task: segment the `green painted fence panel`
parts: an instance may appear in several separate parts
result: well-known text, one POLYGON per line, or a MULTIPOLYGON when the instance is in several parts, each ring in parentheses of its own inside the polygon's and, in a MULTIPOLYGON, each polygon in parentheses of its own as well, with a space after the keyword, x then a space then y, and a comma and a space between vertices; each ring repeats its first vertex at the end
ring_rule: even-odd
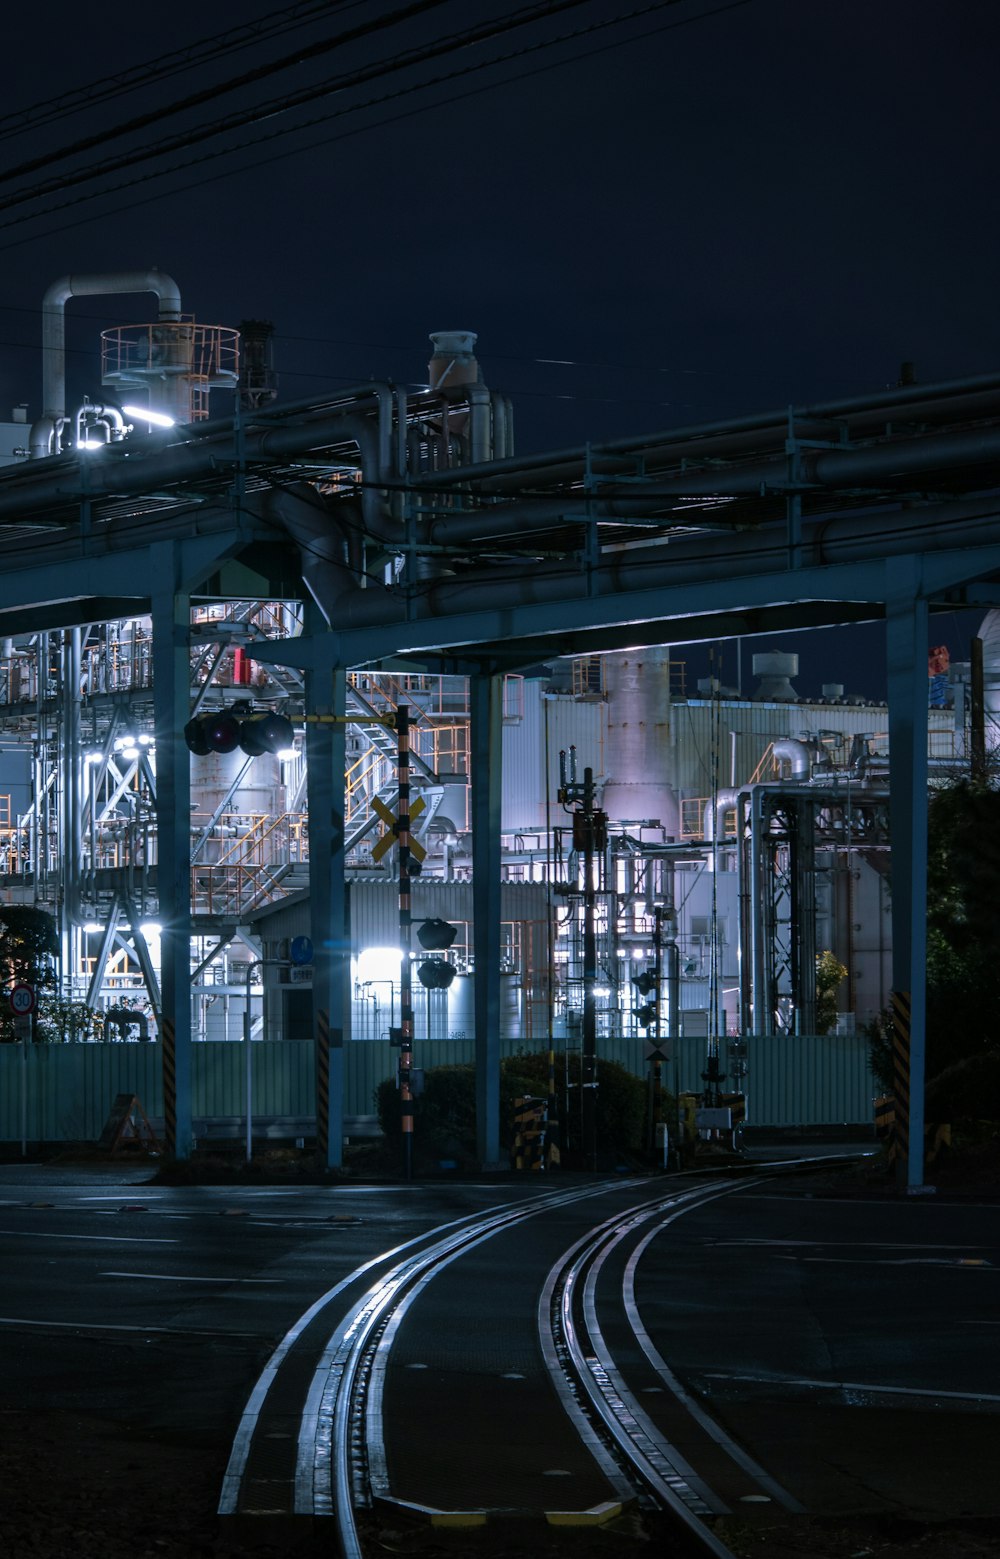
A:
MULTIPOLYGON (((136 1095, 149 1119, 162 1120, 163 1104, 159 1045, 154 1044, 102 1043, 71 1045, 0 1046, 0 1142, 18 1142, 23 1132, 30 1142, 96 1141, 115 1097, 124 1091, 136 1095)), ((751 1036, 747 1042, 747 1120, 751 1125, 783 1127, 871 1123, 876 1088, 870 1069, 866 1040, 860 1035, 795 1036, 751 1036)), ((315 1111, 314 1061, 312 1041, 255 1041, 252 1048, 254 1117, 312 1118, 315 1111)), ((246 1102, 246 1056, 242 1043, 211 1041, 192 1044, 192 1112, 195 1122, 243 1116, 246 1102)), ((343 1111, 346 1119, 375 1115, 375 1091, 381 1080, 395 1076, 399 1052, 384 1041, 349 1043, 345 1050, 343 1111)), ((662 1064, 661 1078, 665 1089, 702 1092, 706 1041, 686 1036, 678 1042, 676 1059, 662 1064)), ((414 1061, 421 1068, 474 1063, 474 1042, 470 1039, 423 1041, 415 1048, 414 1061)), ((644 1039, 628 1035, 601 1039, 600 1057, 618 1062, 639 1077, 647 1076, 644 1039)), ((502 1054, 515 1055, 527 1047, 511 1038, 502 1041, 502 1054)))

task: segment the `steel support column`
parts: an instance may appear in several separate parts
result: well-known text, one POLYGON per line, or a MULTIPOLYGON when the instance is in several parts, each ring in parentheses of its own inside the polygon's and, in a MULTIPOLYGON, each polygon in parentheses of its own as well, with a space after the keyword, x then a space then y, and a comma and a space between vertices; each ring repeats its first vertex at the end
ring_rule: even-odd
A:
POLYGON ((892 964, 894 992, 908 997, 910 1017, 909 1086, 909 1127, 906 1151, 897 1157, 897 1172, 910 1192, 922 1188, 926 1020, 927 799, 928 687, 927 681, 928 605, 920 590, 921 566, 917 558, 895 560, 889 573, 893 590, 887 602, 887 656, 890 756, 890 793, 892 860, 892 964))
POLYGON ((190 776, 190 755, 182 735, 190 707, 189 677, 190 599, 182 580, 181 548, 165 541, 151 548, 154 694, 157 773, 156 802, 157 828, 157 878, 161 939, 161 980, 162 1014, 160 1028, 166 1145, 169 1156, 179 1160, 187 1159, 192 1151, 191 1033, 190 776))
POLYGON ((470 678, 470 753, 472 817, 474 998, 476 1071, 477 1155, 483 1167, 500 1163, 499 1122, 501 916, 500 858, 502 771, 502 719, 503 677, 479 673, 470 678))
POLYGON ((326 719, 307 722, 306 736, 311 932, 314 955, 313 996, 313 1028, 316 1052, 317 1157, 328 1168, 340 1167, 343 1157, 343 1046, 350 1033, 350 943, 344 873, 346 735, 346 671, 337 668, 331 672, 306 671, 306 712, 326 719))

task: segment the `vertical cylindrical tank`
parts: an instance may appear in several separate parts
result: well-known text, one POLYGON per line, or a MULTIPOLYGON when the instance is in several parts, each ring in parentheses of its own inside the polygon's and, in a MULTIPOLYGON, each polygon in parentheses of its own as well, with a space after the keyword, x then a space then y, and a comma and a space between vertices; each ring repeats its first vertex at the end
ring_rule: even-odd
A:
MULTIPOLYGON (((240 814, 244 819, 280 817, 286 811, 280 760, 272 753, 249 759, 241 749, 226 753, 213 752, 193 759, 191 775, 192 813, 192 830, 196 835, 224 801, 223 815, 240 814)), ((218 858, 219 846, 210 843, 200 858, 209 860, 218 858)), ((231 843, 225 853, 231 854, 231 843)))
POLYGON ((679 811, 676 791, 670 780, 670 649, 664 646, 608 654, 603 658, 607 709, 606 781, 602 805, 612 822, 658 821, 669 836, 679 836, 679 811))
POLYGON ((1000 611, 991 610, 985 616, 978 635, 982 642, 983 654, 984 705, 988 727, 987 732, 987 747, 995 746, 997 742, 997 727, 1000 722, 1000 611))

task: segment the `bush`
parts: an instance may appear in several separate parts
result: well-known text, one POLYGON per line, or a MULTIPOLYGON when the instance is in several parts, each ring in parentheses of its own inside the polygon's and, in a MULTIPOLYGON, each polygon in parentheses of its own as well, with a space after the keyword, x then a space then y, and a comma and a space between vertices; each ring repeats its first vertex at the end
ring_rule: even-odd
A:
MULTIPOLYGON (((433 1068, 425 1073, 423 1092, 415 1102, 415 1135, 420 1151, 440 1156, 474 1159, 476 1151, 475 1093, 475 1067, 468 1065, 433 1068)), ((596 1134, 601 1159, 641 1151, 646 1128, 647 1085, 618 1063, 597 1060, 596 1134)), ((549 1056, 547 1052, 506 1057, 501 1062, 500 1091, 500 1139, 502 1148, 510 1153, 515 1142, 515 1099, 527 1095, 546 1099, 549 1089, 549 1056)), ((571 1156, 582 1152, 580 1066, 578 1057, 570 1056, 567 1087, 566 1058, 560 1054, 555 1057, 555 1082, 557 1110, 567 1116, 561 1123, 565 1148, 571 1156)), ((386 1079, 376 1088, 375 1101, 382 1130, 390 1143, 401 1142, 400 1094, 394 1079, 386 1079)), ((670 1098, 664 1093, 662 1113, 668 1119, 670 1098)))
POLYGON ((966 1058, 948 1067, 927 1083, 925 1113, 926 1120, 941 1123, 1000 1121, 1000 1055, 986 1054, 966 1058))

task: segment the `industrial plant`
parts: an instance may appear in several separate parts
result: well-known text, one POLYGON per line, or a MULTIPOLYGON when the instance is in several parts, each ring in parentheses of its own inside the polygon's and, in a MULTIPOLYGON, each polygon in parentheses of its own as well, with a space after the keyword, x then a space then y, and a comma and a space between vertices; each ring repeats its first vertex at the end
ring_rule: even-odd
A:
POLYGON ((912 981, 912 906, 920 891, 927 782, 966 772, 993 709, 999 618, 986 618, 982 668, 964 645, 927 662, 935 606, 977 605, 974 587, 1000 566, 992 486, 1000 450, 1000 378, 897 387, 865 397, 520 458, 511 398, 486 384, 471 330, 432 333, 426 387, 369 382, 314 401, 282 401, 267 322, 206 327, 184 313, 177 283, 153 271, 60 279, 44 295, 41 410, 19 405, 0 429, 0 741, 0 899, 52 917, 51 990, 13 1023, 32 1073, 17 1080, 15 1046, 2 1046, 4 1138, 85 1137, 120 1092, 142 1096, 178 1158, 206 1137, 261 1132, 313 1140, 332 1166, 350 1135, 374 1131, 373 1086, 396 1070, 406 1097, 435 1060, 476 1061, 480 1160, 496 1162, 500 1054, 559 1050, 591 1070, 602 1056, 701 1094, 742 1098, 747 1119, 788 1124, 870 1120, 872 1089, 864 1031, 912 981), (797 657, 773 646, 789 630, 885 620, 889 675, 887 702, 861 697, 835 664, 820 688, 801 690, 797 657), (100 385, 78 405, 67 404, 63 317, 73 298, 151 293, 156 319, 103 331, 100 385), (692 670, 690 645, 736 645, 736 683, 692 670), (843 971, 824 1001, 816 983, 824 956, 843 971))

